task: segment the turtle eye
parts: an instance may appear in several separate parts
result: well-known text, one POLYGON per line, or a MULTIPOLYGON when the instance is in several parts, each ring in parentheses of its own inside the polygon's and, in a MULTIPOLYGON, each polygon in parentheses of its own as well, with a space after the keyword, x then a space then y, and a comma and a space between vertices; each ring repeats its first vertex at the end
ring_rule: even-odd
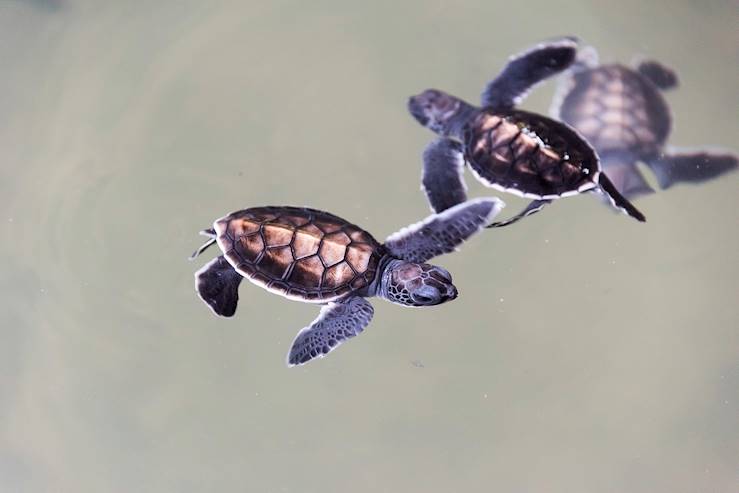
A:
POLYGON ((430 272, 431 277, 441 282, 446 283, 452 283, 452 278, 450 273, 444 269, 437 267, 430 272))
POLYGON ((439 303, 440 299, 440 294, 439 290, 434 287, 427 285, 422 285, 417 289, 413 290, 412 297, 413 301, 417 304, 422 305, 434 305, 439 303))

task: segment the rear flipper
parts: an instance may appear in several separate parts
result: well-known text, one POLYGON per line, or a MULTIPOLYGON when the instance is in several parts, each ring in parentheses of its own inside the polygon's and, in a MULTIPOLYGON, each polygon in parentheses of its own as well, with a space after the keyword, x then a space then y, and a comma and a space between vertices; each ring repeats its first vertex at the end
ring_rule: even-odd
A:
POLYGON ((534 200, 525 208, 518 214, 506 220, 492 223, 485 227, 490 228, 495 228, 500 227, 507 226, 516 222, 523 218, 536 213, 543 209, 547 204, 551 203, 551 200, 534 200))
POLYGON ((604 158, 603 163, 603 167, 607 172, 608 176, 615 187, 624 197, 632 200, 637 197, 654 193, 654 191, 639 170, 635 162, 613 162, 604 158))
POLYGON ((464 165, 465 161, 461 144, 446 138, 441 138, 431 142, 424 151, 423 158, 422 189, 426 194, 432 210, 437 213, 441 212, 466 201, 466 186, 463 179, 464 165))
POLYGON ((211 309, 217 316, 230 317, 234 315, 238 301, 238 288, 242 277, 228 262, 223 256, 219 256, 195 273, 196 289, 200 297, 211 309))
POLYGON ((645 216, 622 195, 606 175, 605 173, 601 172, 599 178, 599 187, 595 190, 600 190, 609 200, 612 205, 625 213, 641 222, 646 222, 645 216))
POLYGON ((666 189, 677 183, 700 183, 712 179, 737 168, 737 155, 727 152, 692 151, 694 152, 677 152, 663 155, 647 163, 654 173, 661 188, 666 189))
POLYGON ((188 259, 192 261, 211 246, 216 243, 216 234, 214 229, 210 228, 210 229, 203 230, 198 233, 202 236, 205 236, 209 238, 209 240, 196 250, 188 259))

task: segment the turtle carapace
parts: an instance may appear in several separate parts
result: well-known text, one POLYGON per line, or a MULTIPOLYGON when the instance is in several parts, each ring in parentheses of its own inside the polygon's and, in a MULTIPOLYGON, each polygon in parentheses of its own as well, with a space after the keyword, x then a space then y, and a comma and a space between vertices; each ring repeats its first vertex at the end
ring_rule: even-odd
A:
POLYGON ((737 155, 728 151, 705 149, 664 149, 671 129, 672 121, 668 105, 661 93, 678 85, 676 73, 655 60, 636 60, 632 67, 619 64, 598 65, 597 51, 590 46, 580 50, 577 60, 561 78, 551 111, 553 117, 559 119, 575 128, 597 151, 603 167, 619 191, 629 199, 654 192, 638 168, 637 162, 644 162, 655 175, 661 188, 666 189, 677 183, 699 183, 719 176, 737 168, 737 155))

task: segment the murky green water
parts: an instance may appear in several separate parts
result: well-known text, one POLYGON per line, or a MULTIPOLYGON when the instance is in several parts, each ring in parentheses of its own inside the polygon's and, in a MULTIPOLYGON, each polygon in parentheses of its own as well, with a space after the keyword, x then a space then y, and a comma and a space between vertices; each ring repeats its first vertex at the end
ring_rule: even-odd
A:
MULTIPOLYGON (((248 206, 284 203, 324 208, 362 225, 381 238, 428 214, 419 187, 420 151, 431 136, 405 113, 406 96, 432 85, 473 100, 508 55, 548 36, 573 32, 599 48, 603 59, 628 61, 637 51, 656 57, 678 70, 683 87, 668 96, 677 121, 672 144, 737 146, 737 11, 734 2, 491 2, 248 2, 0 1, 0 6, 0 220, 3 224, 0 277, 0 490, 10 492, 448 492, 457 491, 576 492, 728 492, 736 489, 739 448, 739 336, 736 174, 700 187, 681 187, 638 201, 650 221, 645 225, 612 213, 591 196, 568 199, 511 228, 478 236, 459 253, 437 260, 453 273, 461 294, 455 302, 425 310, 404 309, 376 299, 376 316, 369 330, 325 359, 295 370, 286 368, 283 360, 296 331, 315 318, 316 307, 286 301, 243 283, 239 313, 233 320, 216 319, 194 294, 192 273, 202 264, 185 259, 201 242, 196 232, 224 213, 248 206)), ((526 100, 527 109, 546 111, 553 85, 548 83, 526 100)), ((510 214, 524 203, 506 195, 510 214)))

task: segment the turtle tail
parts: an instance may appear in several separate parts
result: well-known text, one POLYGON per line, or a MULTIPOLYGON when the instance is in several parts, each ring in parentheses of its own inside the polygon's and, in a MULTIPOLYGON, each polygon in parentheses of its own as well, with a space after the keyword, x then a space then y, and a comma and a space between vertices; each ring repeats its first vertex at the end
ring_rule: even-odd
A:
POLYGON ((600 189, 614 206, 630 216, 641 222, 646 222, 646 217, 618 191, 614 185, 606 175, 601 171, 599 178, 599 185, 600 189))
POLYGON ((216 236, 215 232, 212 228, 210 229, 203 230, 198 234, 205 236, 209 238, 209 240, 196 250, 188 259, 191 261, 198 257, 202 252, 206 250, 216 242, 216 236))

